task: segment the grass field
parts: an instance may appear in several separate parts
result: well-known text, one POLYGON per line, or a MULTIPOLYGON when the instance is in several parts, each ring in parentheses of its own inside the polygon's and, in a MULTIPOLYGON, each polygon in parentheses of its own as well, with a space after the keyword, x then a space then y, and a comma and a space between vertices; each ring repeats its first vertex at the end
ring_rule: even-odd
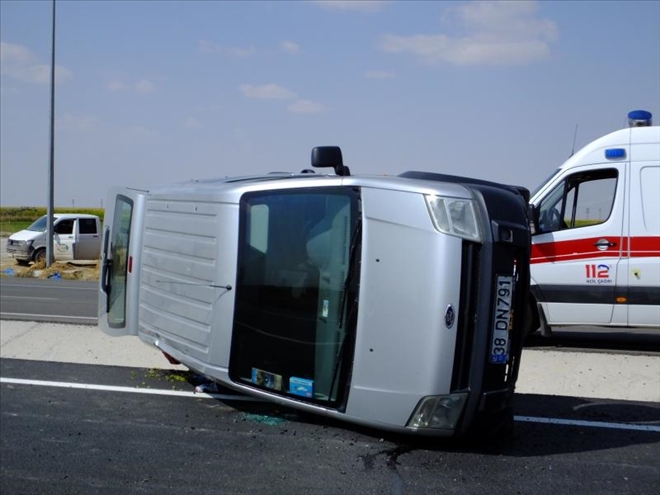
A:
MULTIPOLYGON (((0 207, 0 235, 7 236, 19 231, 25 229, 36 220, 47 213, 47 207, 0 207)), ((54 213, 81 213, 97 215, 103 220, 105 210, 102 208, 82 208, 60 207, 54 207, 54 213)))

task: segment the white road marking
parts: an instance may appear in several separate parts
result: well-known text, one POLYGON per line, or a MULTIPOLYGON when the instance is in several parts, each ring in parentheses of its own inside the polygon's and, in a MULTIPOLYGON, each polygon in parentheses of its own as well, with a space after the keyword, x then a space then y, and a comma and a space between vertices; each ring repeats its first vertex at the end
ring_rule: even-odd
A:
POLYGON ((57 300, 60 298, 43 297, 23 296, 14 296, 8 295, 10 296, 2 296, 3 299, 25 299, 44 300, 57 300))
POLYGON ((550 424, 573 426, 596 427, 601 428, 627 430, 643 431, 656 432, 660 433, 660 426, 643 425, 623 423, 615 423, 578 420, 554 418, 532 417, 524 416, 514 416, 514 421, 524 422, 550 424))
MULTIPOLYGON (((0 383, 23 385, 43 386, 52 387, 132 393, 197 398, 244 401, 266 402, 262 399, 241 395, 219 394, 158 389, 152 389, 128 387, 78 383, 34 380, 0 377, 0 383)), ((566 419, 523 416, 515 416, 514 420, 520 422, 586 427, 653 432, 660 433, 660 426, 590 421, 566 419)))
POLYGON ((156 395, 177 396, 215 399, 245 401, 258 401, 263 402, 263 400, 242 395, 198 393, 193 392, 159 389, 136 388, 132 387, 114 386, 92 384, 35 380, 8 378, 0 377, 0 383, 54 387, 78 389, 108 391, 114 392, 135 393, 156 395))

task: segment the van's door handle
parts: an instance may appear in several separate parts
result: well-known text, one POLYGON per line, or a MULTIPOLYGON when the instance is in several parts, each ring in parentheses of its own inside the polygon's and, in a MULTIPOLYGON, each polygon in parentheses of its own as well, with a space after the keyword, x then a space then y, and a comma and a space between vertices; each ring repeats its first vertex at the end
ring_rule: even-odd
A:
POLYGON ((600 250, 603 251, 608 249, 608 248, 616 246, 615 242, 608 241, 607 239, 600 239, 593 245, 596 247, 600 250))
POLYGON ((111 287, 110 280, 112 269, 112 260, 106 259, 103 264, 101 271, 101 287, 103 291, 106 295, 106 312, 109 312, 110 304, 109 298, 110 294, 111 287))

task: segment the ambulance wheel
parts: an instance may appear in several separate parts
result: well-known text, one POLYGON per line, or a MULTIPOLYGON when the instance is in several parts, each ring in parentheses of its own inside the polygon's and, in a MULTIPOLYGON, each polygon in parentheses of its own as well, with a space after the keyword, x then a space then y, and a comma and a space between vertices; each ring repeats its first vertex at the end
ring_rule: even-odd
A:
POLYGON ((46 252, 45 248, 41 248, 36 251, 33 256, 33 261, 36 263, 45 262, 46 258, 46 252))

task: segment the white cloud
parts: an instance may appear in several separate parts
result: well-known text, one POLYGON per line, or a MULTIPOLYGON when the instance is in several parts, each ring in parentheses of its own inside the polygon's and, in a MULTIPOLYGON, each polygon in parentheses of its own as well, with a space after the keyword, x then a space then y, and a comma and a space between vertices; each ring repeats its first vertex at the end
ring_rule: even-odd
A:
POLYGON ((371 70, 373 71, 368 71, 364 72, 364 76, 367 78, 374 79, 392 79, 396 77, 396 74, 393 72, 385 71, 371 70))
POLYGON ((115 81, 111 81, 106 84, 106 88, 111 91, 122 91, 128 89, 127 85, 123 82, 122 81, 114 80, 115 81))
POLYGON ((301 49, 299 45, 297 43, 290 41, 284 41, 280 43, 280 49, 286 52, 291 54, 295 54, 300 53, 301 49))
MULTIPOLYGON (((245 97, 253 99, 284 100, 291 100, 297 98, 297 94, 292 91, 273 83, 257 86, 258 85, 242 84, 239 88, 245 97)), ((324 106, 310 100, 298 99, 288 106, 287 110, 293 113, 316 113, 327 110, 324 106)))
POLYGON ((327 110, 324 106, 318 103, 308 100, 304 100, 300 99, 286 108, 293 113, 316 113, 321 112, 327 110))
POLYGON ((183 124, 185 128, 194 128, 199 127, 199 121, 192 117, 187 117, 189 118, 186 118, 183 124))
POLYGON ((554 22, 546 19, 539 19, 535 18, 538 8, 538 3, 534 0, 521 1, 502 1, 498 2, 486 1, 469 2, 464 5, 452 8, 447 11, 447 21, 453 23, 452 15, 456 16, 461 22, 474 32, 492 36, 499 39, 519 39, 540 38, 553 41, 557 38, 557 27, 554 22))
MULTIPOLYGON (((35 56, 23 45, 3 42, 0 42, 0 73, 25 82, 44 84, 50 83, 51 79, 51 66, 39 63, 35 56)), ((73 76, 72 72, 64 67, 59 65, 55 65, 55 81, 60 83, 72 78, 73 76)))
POLYGON ((452 25, 462 26, 467 35, 460 37, 453 37, 443 34, 418 34, 409 36, 385 35, 378 41, 378 48, 389 53, 404 53, 411 54, 426 63, 446 62, 457 65, 517 65, 529 63, 548 57, 550 53, 549 43, 557 39, 557 27, 551 20, 536 18, 538 4, 534 1, 528 1, 469 2, 447 10, 445 21, 452 25))
POLYGON ((141 93, 148 93, 153 92, 154 88, 155 90, 155 85, 151 81, 144 79, 142 79, 136 83, 134 87, 136 92, 141 93))
POLYGON ((29 64, 34 58, 30 51, 23 45, 0 42, 0 61, 4 63, 15 63, 23 65, 29 64))
POLYGON ((55 131, 87 131, 92 129, 95 127, 97 120, 93 115, 75 115, 66 113, 61 117, 56 119, 55 124, 55 131))
POLYGON ((314 3, 327 10, 332 10, 355 11, 369 13, 381 11, 386 2, 382 0, 318 0, 314 3))
POLYGON ((253 99, 292 99, 296 97, 296 93, 291 91, 276 84, 270 84, 260 85, 242 84, 239 89, 245 97, 253 99))
POLYGON ((257 50, 254 46, 244 47, 229 47, 213 43, 207 40, 199 40, 199 51, 202 53, 218 53, 226 56, 237 57, 237 58, 248 57, 256 54, 257 50))

